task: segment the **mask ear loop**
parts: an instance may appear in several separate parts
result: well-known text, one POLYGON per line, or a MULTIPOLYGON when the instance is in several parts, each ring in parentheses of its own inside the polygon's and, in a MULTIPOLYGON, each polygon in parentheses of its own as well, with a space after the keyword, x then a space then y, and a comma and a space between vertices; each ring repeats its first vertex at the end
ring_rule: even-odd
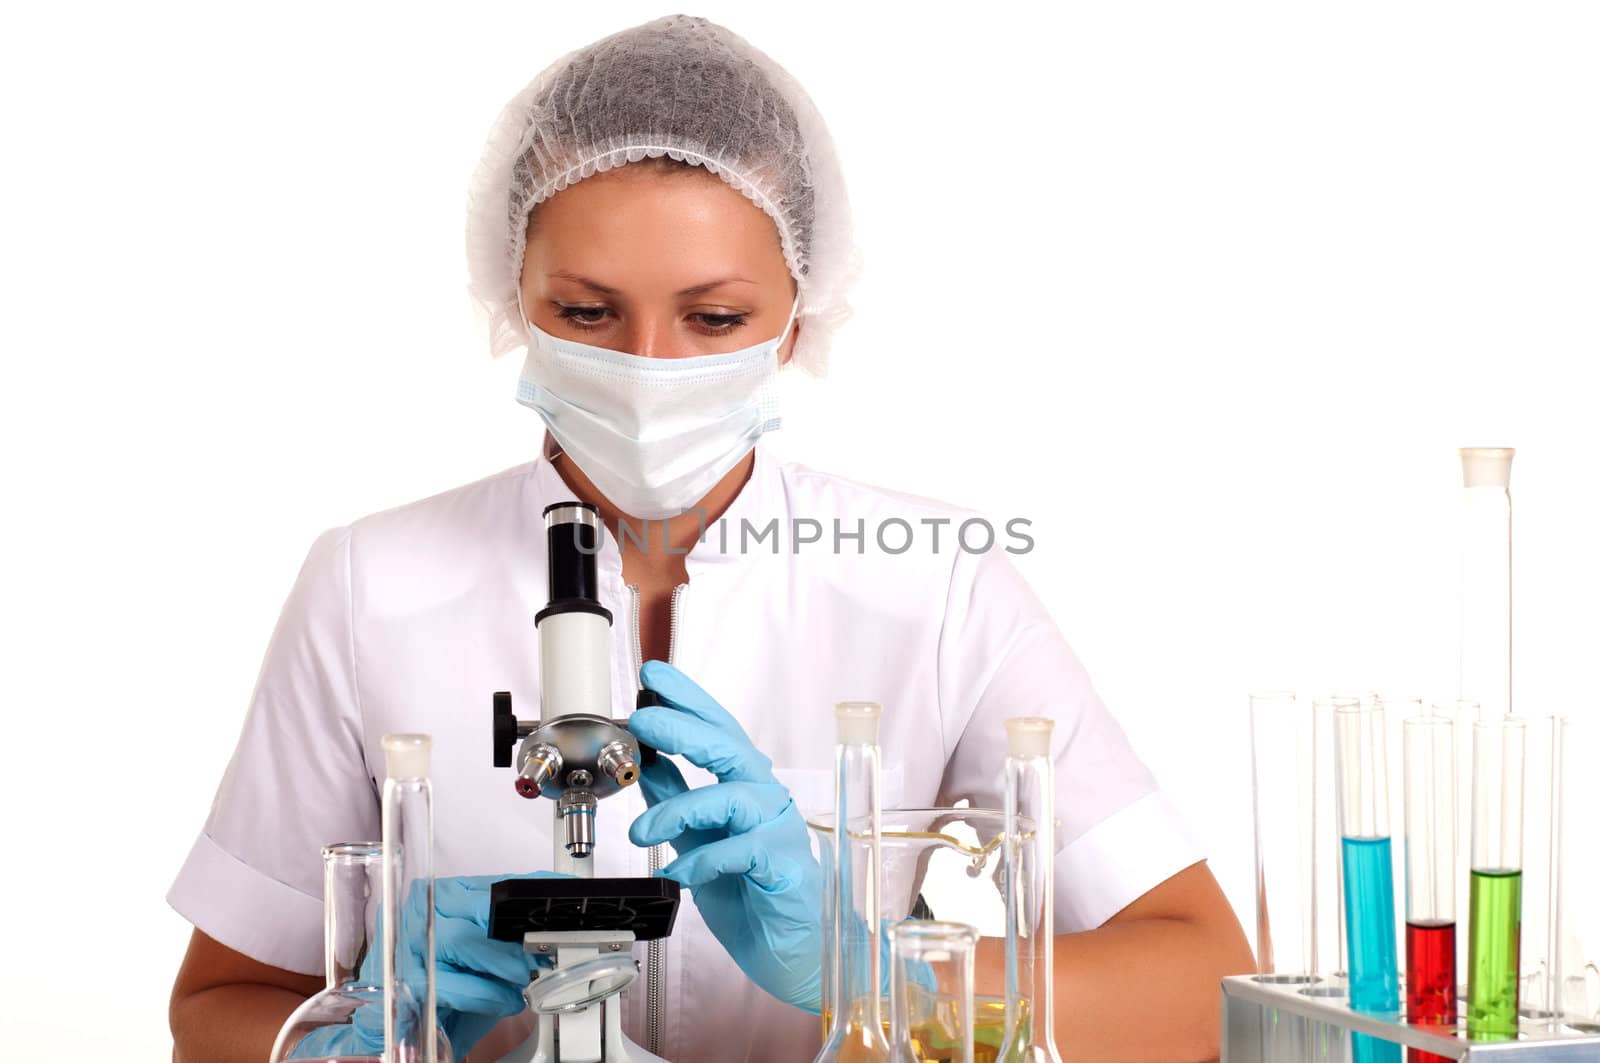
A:
POLYGON ((523 303, 520 282, 516 285, 516 300, 520 320, 524 328, 528 332, 531 342, 532 332, 534 327, 529 317, 526 313, 523 303))
MULTIPOLYGON (((788 336, 791 327, 797 319, 800 300, 798 293, 793 304, 787 321, 777 340, 775 351, 781 349, 788 336)), ((779 363, 781 368, 784 363, 779 363)))

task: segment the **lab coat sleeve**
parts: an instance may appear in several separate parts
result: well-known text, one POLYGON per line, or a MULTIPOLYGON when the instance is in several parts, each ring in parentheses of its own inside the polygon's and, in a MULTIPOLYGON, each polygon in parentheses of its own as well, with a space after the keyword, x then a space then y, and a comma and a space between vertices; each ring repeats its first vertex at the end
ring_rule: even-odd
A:
POLYGON ((265 655, 236 750, 226 770, 203 829, 169 893, 167 902, 200 930, 225 945, 268 965, 308 974, 322 971, 322 845, 337 842, 379 839, 379 802, 363 751, 351 602, 351 528, 327 530, 313 543, 279 617, 265 655))
POLYGON ((1003 808, 1004 720, 1016 716, 1047 716, 1057 721, 1053 735, 1058 849, 1055 866, 1056 930, 1067 932, 1096 928, 1146 892, 1203 857, 1194 838, 1093 689, 1086 671, 1004 552, 992 550, 981 554, 960 554, 955 562, 939 650, 938 696, 946 735, 953 737, 940 792, 941 806, 966 798, 973 807, 1003 808))

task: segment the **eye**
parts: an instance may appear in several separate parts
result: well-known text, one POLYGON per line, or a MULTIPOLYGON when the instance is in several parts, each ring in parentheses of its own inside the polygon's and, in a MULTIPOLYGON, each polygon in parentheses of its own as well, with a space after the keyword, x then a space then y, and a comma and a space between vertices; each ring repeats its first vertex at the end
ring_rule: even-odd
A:
POLYGON ((700 321, 705 327, 701 330, 709 335, 723 335, 743 326, 747 323, 748 313, 724 314, 697 313, 690 316, 700 321))
POLYGON ((578 306, 569 306, 557 303, 558 317, 569 322, 579 329, 589 329, 598 328, 603 321, 605 316, 611 312, 606 307, 578 306))

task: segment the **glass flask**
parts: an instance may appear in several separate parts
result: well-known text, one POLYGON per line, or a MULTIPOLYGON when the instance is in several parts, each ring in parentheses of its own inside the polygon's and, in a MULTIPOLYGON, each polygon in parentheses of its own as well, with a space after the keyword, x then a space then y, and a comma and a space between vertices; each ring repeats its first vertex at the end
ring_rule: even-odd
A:
POLYGON ((431 737, 424 734, 390 734, 381 740, 387 772, 382 792, 383 905, 382 936, 384 985, 392 991, 384 993, 384 1063, 451 1063, 452 1051, 437 1022, 434 882, 432 860, 433 810, 430 777, 431 737))
POLYGON ((353 842, 323 847, 326 988, 300 1005, 282 1026, 271 1051, 269 1063, 291 1060, 319 1061, 325 1063, 380 1059, 383 997, 381 982, 369 976, 378 973, 372 958, 378 904, 381 897, 382 850, 377 842, 353 842))
POLYGON ((823 1019, 829 1033, 815 1063, 889 1060, 881 1000, 884 970, 883 935, 880 919, 881 871, 879 840, 881 828, 881 765, 878 741, 881 706, 871 702, 842 702, 836 705, 835 790, 834 821, 847 827, 833 836, 830 899, 825 904, 831 944, 824 947, 823 1019))
MULTIPOLYGON (((974 925, 986 947, 1001 953, 1006 923, 1004 813, 999 810, 962 808, 883 809, 878 842, 881 885, 879 919, 890 929, 901 922, 942 919, 974 925)), ((974 1013, 975 1063, 996 1063, 1005 1037, 1005 998, 1000 992, 980 993, 975 989, 974 1013)), ((831 880, 834 864, 834 814, 814 814, 808 818, 826 881, 831 880)), ((1031 984, 1033 931, 1031 927, 1018 956, 1025 973, 1023 984, 1031 984)), ((1024 861, 1031 865, 1033 838, 1030 828, 1016 846, 1024 861)), ((824 1023, 835 1010, 830 983, 824 978, 824 1023)), ((831 940, 824 938, 824 975, 834 966, 831 940)), ((858 859, 866 844, 861 830, 851 832, 858 859)), ((1024 994, 1019 1000, 1021 1014, 1026 1017, 1031 1003, 1024 994)), ((887 997, 879 1010, 886 1024, 891 1010, 887 997)))
POLYGON ((974 1063, 974 960, 978 937, 976 929, 963 923, 912 920, 889 925, 891 1058, 896 1063, 930 1063, 937 1060, 952 1063, 974 1063))
POLYGON ((1017 717, 1006 720, 1005 799, 1005 838, 1008 848, 1019 850, 1022 836, 1033 835, 1032 861, 1019 851, 1009 852, 1005 862, 1007 911, 1006 932, 1006 967, 1007 971, 1006 1038, 1000 1059, 1030 1063, 1062 1063, 1054 1038, 1055 1015, 1053 981, 1055 822, 1054 761, 1050 743, 1055 721, 1042 717, 1017 717))

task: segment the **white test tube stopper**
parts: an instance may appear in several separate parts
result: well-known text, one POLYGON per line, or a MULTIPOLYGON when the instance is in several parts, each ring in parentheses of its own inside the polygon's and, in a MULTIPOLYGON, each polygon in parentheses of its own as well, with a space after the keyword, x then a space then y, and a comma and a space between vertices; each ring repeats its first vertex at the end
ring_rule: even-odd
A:
POLYGON ((1493 487, 1508 488, 1512 463, 1515 452, 1514 448, 1492 447, 1459 448, 1463 472, 1463 486, 1467 488, 1480 487, 1493 487))
POLYGON ((879 703, 866 701, 846 701, 837 703, 835 709, 838 743, 842 745, 877 745, 882 708, 879 703))
POLYGON ((421 778, 429 775, 432 739, 428 734, 392 734, 383 736, 382 747, 385 757, 386 777, 392 779, 421 778))
POLYGON ((1045 717, 1015 717, 1005 720, 1008 755, 1016 758, 1037 757, 1047 757, 1051 755, 1050 742, 1055 720, 1045 717))

